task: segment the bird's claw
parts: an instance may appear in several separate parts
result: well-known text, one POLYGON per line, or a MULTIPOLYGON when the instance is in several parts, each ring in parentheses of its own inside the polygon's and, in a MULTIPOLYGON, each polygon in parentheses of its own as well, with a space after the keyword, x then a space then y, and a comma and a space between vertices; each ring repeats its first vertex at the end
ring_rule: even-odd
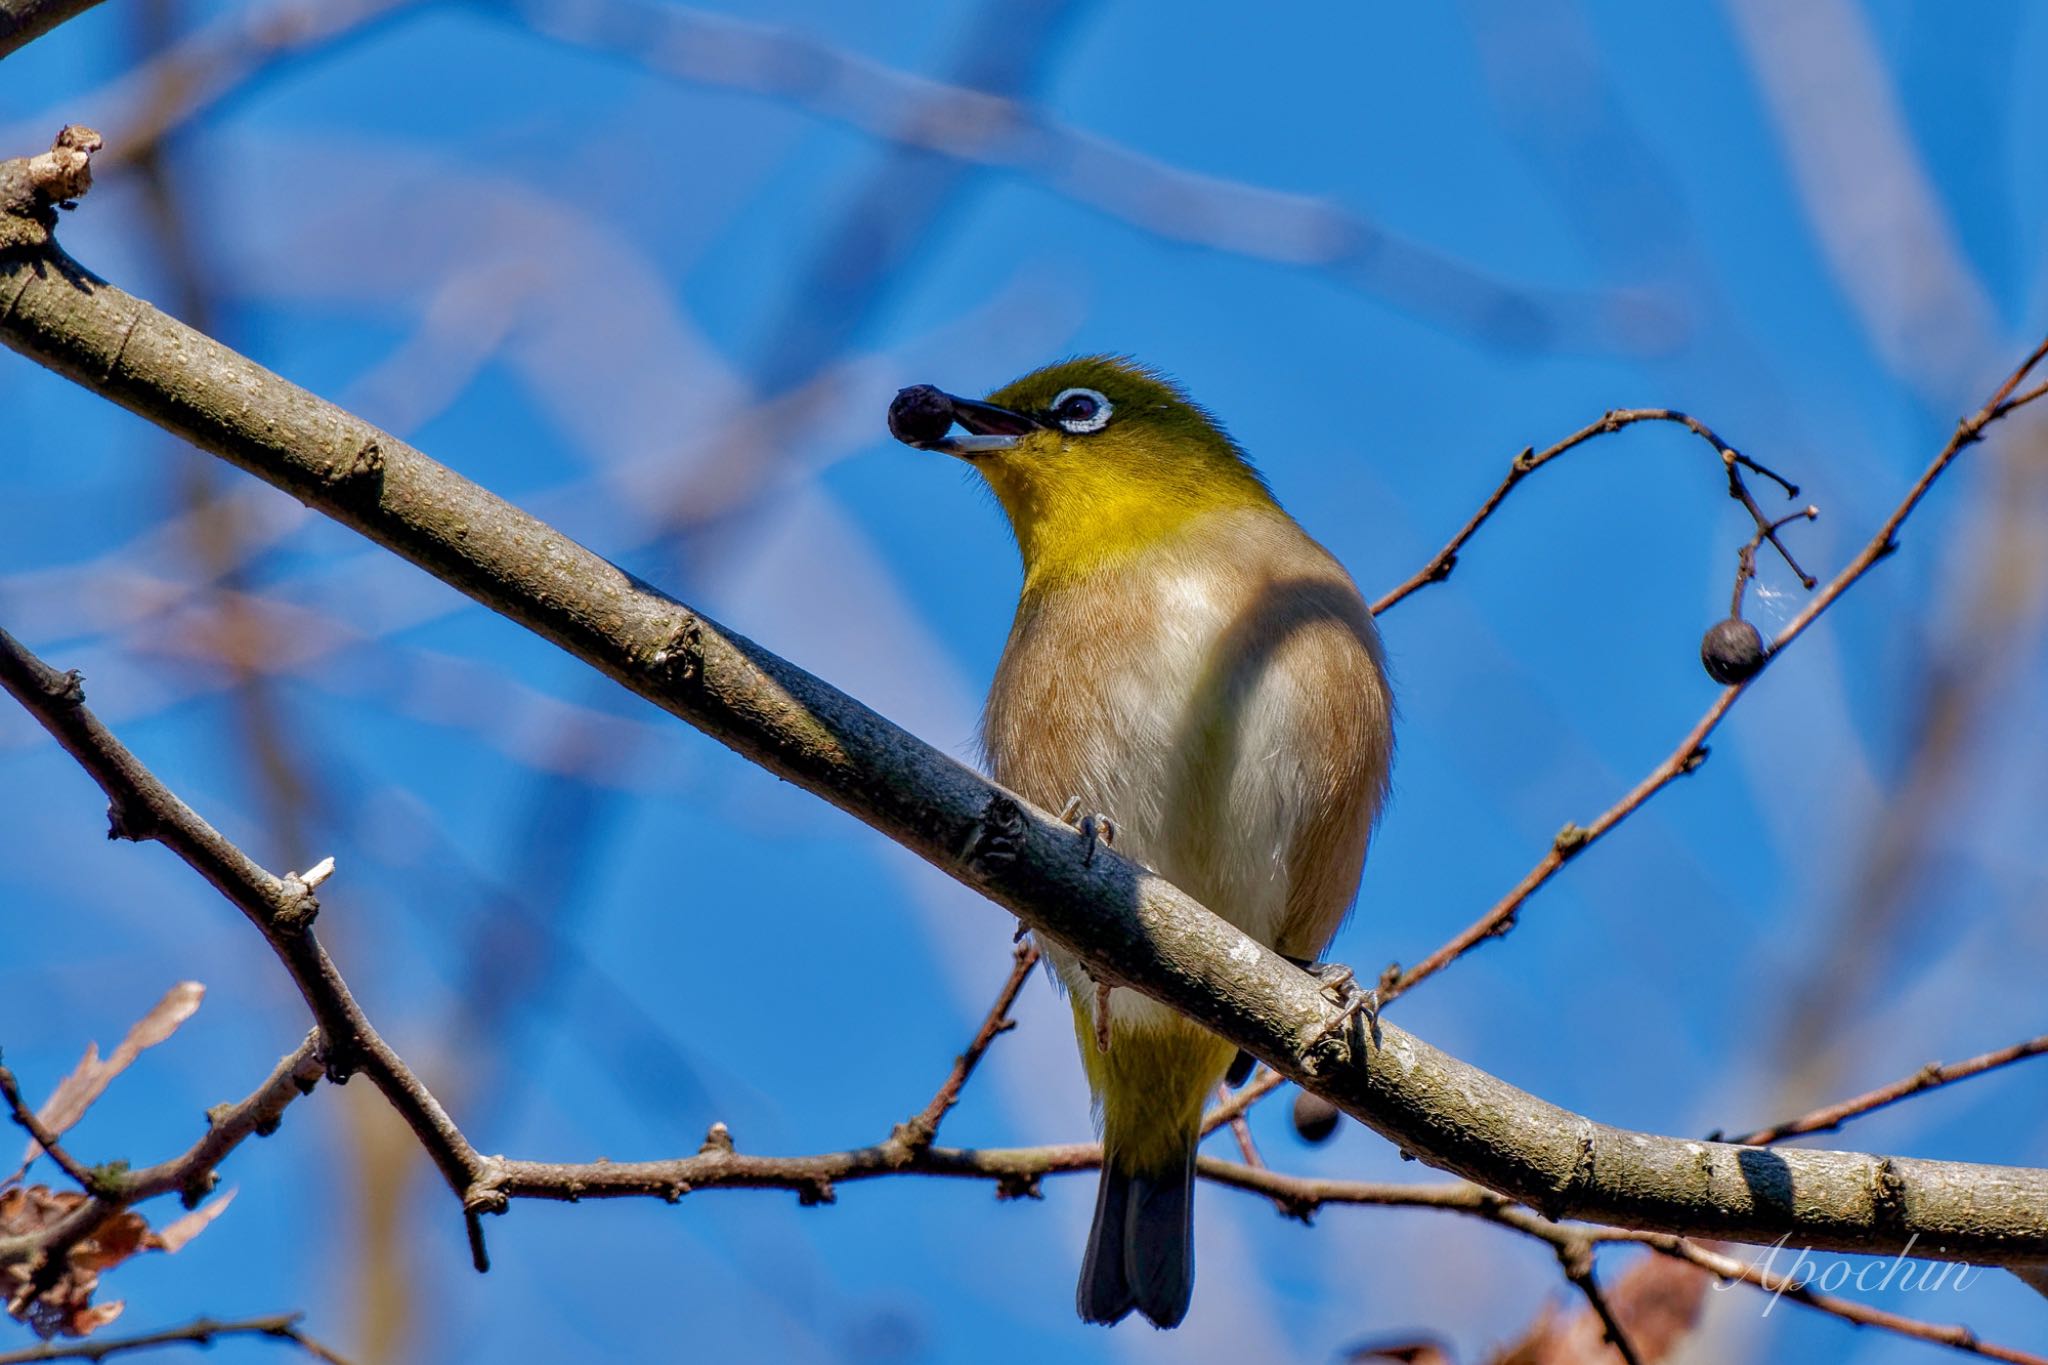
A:
POLYGON ((1106 1054, 1110 1049, 1111 1028, 1110 997, 1114 987, 1098 981, 1095 985, 1095 995, 1093 1015, 1096 1046, 1099 1053, 1106 1054))
POLYGON ((1358 989, 1354 970, 1341 963, 1316 963, 1304 968, 1320 982, 1324 995, 1340 1006, 1340 1014, 1320 1030, 1310 1044, 1311 1051, 1333 1036, 1347 1033, 1355 1020, 1362 1016, 1375 1043, 1378 1039, 1380 996, 1377 989, 1358 989))
POLYGON ((1077 795, 1070 797, 1063 807, 1059 817, 1063 822, 1074 826, 1085 841, 1083 860, 1083 867, 1092 866, 1097 846, 1114 847, 1116 825, 1108 815, 1098 812, 1082 814, 1082 798, 1077 795))

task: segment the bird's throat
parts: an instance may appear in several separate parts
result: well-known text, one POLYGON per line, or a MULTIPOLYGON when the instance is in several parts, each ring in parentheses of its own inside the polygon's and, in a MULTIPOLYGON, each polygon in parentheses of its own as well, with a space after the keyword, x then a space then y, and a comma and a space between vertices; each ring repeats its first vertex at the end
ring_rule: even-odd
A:
POLYGON ((1020 549, 1027 597, 1139 558, 1179 538, 1204 517, 1235 508, 1272 505, 1270 497, 1255 480, 1204 479, 1166 485, 1103 474, 1093 475, 1071 470, 1061 479, 1021 478, 998 466, 984 471, 1007 514, 1020 549))

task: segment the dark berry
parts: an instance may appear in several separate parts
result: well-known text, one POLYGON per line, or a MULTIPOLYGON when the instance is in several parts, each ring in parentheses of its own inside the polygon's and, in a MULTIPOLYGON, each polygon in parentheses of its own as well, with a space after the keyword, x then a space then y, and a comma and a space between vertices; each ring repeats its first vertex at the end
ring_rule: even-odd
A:
POLYGON ((1701 659, 1706 671, 1713 680, 1724 685, 1735 685, 1748 681, 1760 671, 1766 660, 1766 651, 1759 633, 1752 624, 1738 617, 1731 617, 1717 623, 1706 632, 1701 645, 1701 659))
POLYGON ((1293 1108, 1293 1123, 1298 1135, 1308 1143, 1319 1144, 1329 1139, 1337 1128, 1342 1113, 1333 1103, 1306 1090, 1297 1093, 1293 1108))
POLYGON ((907 444, 923 445, 942 438, 953 424, 954 412, 951 398, 941 390, 928 385, 919 385, 900 390, 891 403, 888 412, 888 424, 893 437, 907 444))

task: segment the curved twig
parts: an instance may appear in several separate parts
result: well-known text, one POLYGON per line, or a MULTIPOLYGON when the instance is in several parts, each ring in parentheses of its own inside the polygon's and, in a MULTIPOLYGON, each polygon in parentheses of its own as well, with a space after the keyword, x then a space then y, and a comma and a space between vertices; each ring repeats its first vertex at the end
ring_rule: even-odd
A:
MULTIPOLYGON (((1705 742, 1753 680, 1726 687, 1675 749, 1627 794, 1585 826, 1567 824, 1538 863, 1488 911, 1420 963, 1382 983, 1382 995, 1387 1001, 1409 990, 1479 944, 1509 932, 1526 901, 1572 859, 1606 835, 1671 782, 1697 768, 1707 755, 1705 742)), ((1774 659, 1813 624, 1826 609, 1896 548, 1897 533, 1937 480, 1961 452, 1981 438, 1985 427, 2041 396, 2048 384, 2014 395, 2019 386, 2048 354, 2046 339, 2027 356, 1978 410, 1960 421, 1951 436, 1864 547, 1768 644, 1767 659, 1774 659)))
POLYGON ((1502 505, 1510 493, 1531 474, 1570 451, 1598 437, 1649 421, 1678 424, 1710 445, 1720 457, 1727 472, 1730 496, 1742 502, 1757 526, 1760 538, 1767 538, 1806 587, 1812 588, 1816 581, 1804 571, 1775 534, 1782 521, 1774 523, 1756 503, 1740 473, 1744 467, 1778 484, 1789 497, 1797 498, 1799 487, 1725 443, 1713 430, 1689 414, 1669 408, 1612 409, 1602 417, 1539 452, 1528 446, 1512 460, 1508 474, 1455 535, 1420 570, 1370 604, 1372 613, 1377 617, 1423 588, 1446 580, 1455 568, 1463 548, 1502 505))
POLYGON ((2048 1033, 2001 1049, 1990 1051, 1957 1063, 1930 1063, 1908 1077, 1796 1118, 1728 1140, 1742 1144, 1764 1146, 1798 1136, 1837 1130, 1846 1123, 1914 1096, 2030 1058, 2048 1053, 2048 1033))

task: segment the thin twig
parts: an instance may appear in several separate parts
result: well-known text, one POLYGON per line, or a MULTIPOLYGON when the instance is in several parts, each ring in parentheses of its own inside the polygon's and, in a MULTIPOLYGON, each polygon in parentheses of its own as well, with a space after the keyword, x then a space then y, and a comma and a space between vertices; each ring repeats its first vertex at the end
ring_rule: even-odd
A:
POLYGON ((1727 1280, 1742 1283, 1857 1326, 1870 1327, 2009 1365, 2048 1365, 2048 1357, 1983 1341, 1973 1330, 1963 1325, 1930 1323, 1815 1290, 1793 1276, 1775 1274, 1738 1259, 1711 1250, 1689 1239, 1649 1233, 1639 1236, 1612 1235, 1604 1231, 1596 1235, 1603 1241, 1636 1241, 1662 1253, 1684 1259, 1727 1280))
MULTIPOLYGON (((1751 684, 1753 679, 1725 688, 1676 748, 1627 794, 1588 825, 1567 824, 1535 866, 1485 914, 1421 962, 1382 987, 1382 1000, 1391 1000, 1436 973, 1485 940, 1503 935, 1511 929, 1522 906, 1571 859, 1599 840, 1670 783, 1695 769, 1706 757, 1705 741, 1751 684)), ((1830 605, 1896 548, 1896 534, 1936 481, 1962 451, 1979 439, 1985 427, 2039 395, 2038 388, 2014 398, 2014 391, 2048 354, 2048 339, 2035 348, 1977 411, 1959 422, 1952 435, 1865 546, 1771 641, 1766 656, 1773 659, 1809 628, 1830 605)), ((1598 430, 1590 427, 1572 439, 1587 439, 1598 430)))
POLYGON ((345 1358, 298 1327, 304 1316, 301 1312, 229 1321, 201 1318, 180 1327, 121 1337, 99 1337, 63 1344, 48 1344, 0 1354, 0 1365, 30 1365, 34 1362, 75 1360, 98 1361, 126 1352, 178 1345, 209 1347, 218 1339, 232 1337, 262 1337, 288 1342, 326 1365, 349 1365, 345 1358))
POLYGON ((57 1136, 24 1101, 15 1078, 9 1069, 0 1066, 0 1096, 4 1096, 14 1120, 69 1177, 88 1193, 98 1193, 100 1182, 91 1170, 85 1167, 62 1149, 57 1136))
POLYGON ((1517 485, 1535 471, 1586 442, 1643 422, 1667 422, 1680 425, 1710 444, 1721 458, 1728 473, 1730 495, 1743 503, 1753 520, 1807 587, 1814 587, 1814 580, 1804 572, 1776 536, 1771 523, 1748 492, 1739 471, 1745 467, 1780 485, 1789 497, 1798 497, 1799 487, 1725 443, 1711 428, 1689 415, 1671 408, 1617 409, 1539 452, 1530 446, 1516 456, 1502 482, 1458 532, 1419 571, 1371 604, 1371 612, 1377 617, 1422 588, 1449 578, 1463 548, 1494 514, 1517 485))
POLYGON ((2032 388, 2016 394, 2002 402, 1994 413, 1994 417, 2002 417, 2012 411, 2027 405, 2048 394, 2048 381, 2043 381, 2032 388))
POLYGON ((1914 1096, 2048 1052, 2048 1033, 2034 1038, 1952 1064, 1931 1063, 1912 1075, 1857 1096, 1743 1136, 1725 1139, 1743 1145, 1764 1146, 1797 1136, 1833 1131, 1850 1121, 1914 1096))
MULTIPOLYGON (((1269 1169, 1258 1150, 1245 1111, 1247 1104, 1223 1121, 1230 1128, 1244 1164, 1249 1169, 1262 1171, 1269 1169)), ((1274 1202, 1277 1209, 1284 1215, 1307 1224, 1312 1221, 1313 1210, 1287 1198, 1276 1198, 1274 1202)), ((1227 1083, 1219 1083, 1218 1090, 1219 1108, 1232 1104, 1235 1099, 1227 1083)), ((1211 1130, 1206 1123, 1202 1130, 1204 1135, 1211 1130)))
POLYGON ((1816 519, 1820 513, 1817 506, 1810 505, 1805 508, 1777 519, 1764 526, 1760 526, 1748 542, 1738 551, 1738 566, 1731 598, 1730 617, 1740 618, 1748 583, 1756 577, 1755 556, 1765 537, 1794 521, 1816 519))
POLYGON ((193 1206, 214 1187, 218 1162, 248 1138, 274 1132, 286 1107, 318 1083, 323 1067, 317 1031, 279 1062, 265 1081, 241 1101, 208 1110, 208 1131, 183 1154, 150 1167, 120 1173, 102 1172, 90 1188, 93 1195, 54 1224, 35 1232, 0 1238, 0 1265, 42 1257, 45 1265, 60 1266, 68 1250, 93 1234, 106 1220, 129 1205, 175 1192, 193 1206))
POLYGON ((1040 955, 1036 942, 1026 939, 1015 943, 1012 968, 966 1051, 958 1056, 949 1075, 922 1111, 905 1124, 903 1136, 914 1145, 929 1146, 935 1139, 943 1119, 958 1102, 962 1090, 995 1039, 1016 1026, 1009 1013, 1040 955))
POLYGON ((1258 1101, 1287 1083, 1287 1077, 1269 1068, 1261 1067, 1245 1084, 1204 1115, 1200 1129, 1201 1134, 1205 1136, 1226 1124, 1233 1122, 1244 1114, 1258 1101))
MULTIPOLYGON (((1266 1164, 1256 1147, 1249 1124, 1242 1109, 1227 1120, 1245 1164, 1255 1169, 1266 1169, 1266 1164)), ((1218 1100, 1224 1104, 1230 1103, 1234 1098, 1228 1084, 1218 1084, 1218 1100)))
POLYGON ((1596 1279, 1594 1244, 1588 1239, 1579 1239, 1571 1243, 1555 1247, 1560 1266, 1566 1278, 1580 1293, 1600 1323, 1605 1341, 1621 1356, 1626 1365, 1643 1365, 1642 1359, 1596 1279))

